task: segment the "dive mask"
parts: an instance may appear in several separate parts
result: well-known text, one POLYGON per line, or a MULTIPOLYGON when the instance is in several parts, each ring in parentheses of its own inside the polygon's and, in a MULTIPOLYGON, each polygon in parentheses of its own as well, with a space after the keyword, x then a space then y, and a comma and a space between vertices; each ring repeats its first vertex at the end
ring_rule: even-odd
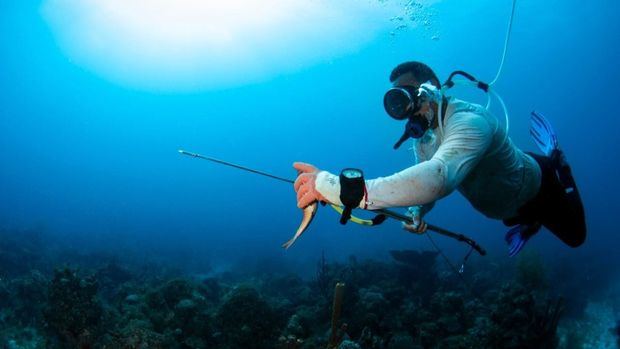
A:
POLYGON ((409 138, 421 138, 431 125, 431 121, 424 115, 417 114, 425 101, 441 100, 440 93, 429 81, 418 88, 413 86, 401 86, 390 88, 384 96, 384 107, 389 116, 397 120, 403 120, 408 119, 403 136, 400 139, 394 146, 395 150, 405 141, 409 138))
POLYGON ((412 86, 400 86, 391 88, 384 94, 384 107, 389 116, 397 120, 403 120, 416 113, 420 108, 420 103, 418 101, 418 89, 412 86))

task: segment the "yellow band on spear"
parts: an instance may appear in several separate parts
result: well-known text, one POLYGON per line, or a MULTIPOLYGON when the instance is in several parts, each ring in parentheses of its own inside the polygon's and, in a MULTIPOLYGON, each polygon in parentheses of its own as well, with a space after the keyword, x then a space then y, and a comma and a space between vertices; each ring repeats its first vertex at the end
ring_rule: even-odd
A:
MULTIPOLYGON (((373 221, 368 219, 362 219, 358 217, 351 215, 350 221, 357 224, 368 226, 370 226, 374 225, 373 221)), ((337 212, 342 215, 343 211, 343 208, 339 206, 332 204, 329 205, 337 212)))

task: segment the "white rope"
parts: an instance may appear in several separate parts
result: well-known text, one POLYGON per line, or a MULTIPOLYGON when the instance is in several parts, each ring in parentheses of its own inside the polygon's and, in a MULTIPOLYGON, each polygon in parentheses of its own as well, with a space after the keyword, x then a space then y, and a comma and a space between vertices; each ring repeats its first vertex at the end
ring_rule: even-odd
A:
POLYGON ((491 86, 495 84, 499 78, 503 69, 504 64, 507 54, 508 46, 511 35, 513 22, 516 6, 516 0, 513 0, 510 18, 505 39, 503 52, 499 68, 495 77, 489 84, 491 86))

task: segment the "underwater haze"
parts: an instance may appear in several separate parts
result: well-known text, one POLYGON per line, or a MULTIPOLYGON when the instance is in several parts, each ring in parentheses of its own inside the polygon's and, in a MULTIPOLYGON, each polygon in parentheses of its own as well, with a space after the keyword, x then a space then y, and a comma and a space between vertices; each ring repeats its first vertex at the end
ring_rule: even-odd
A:
MULTIPOLYGON (((523 347, 614 348, 620 329, 620 289, 616 240, 620 171, 617 135, 620 125, 615 109, 620 78, 619 1, 518 0, 505 63, 495 88, 508 106, 511 139, 521 150, 538 151, 529 134, 529 113, 538 109, 552 122, 573 171, 585 206, 588 234, 584 245, 573 250, 545 230, 533 237, 519 257, 508 258, 504 225, 478 212, 457 192, 440 201, 426 219, 433 224, 468 235, 488 250, 488 256, 471 255, 462 275, 457 277, 444 257, 458 268, 468 251, 467 244, 432 234, 442 256, 425 236, 405 233, 399 222, 389 220, 380 226, 340 225, 337 212, 321 206, 311 226, 288 251, 280 246, 295 233, 302 216, 291 184, 179 154, 180 148, 294 180, 293 161, 304 161, 336 174, 345 167, 362 168, 367 179, 390 175, 415 164, 410 141, 396 151, 391 148, 402 134, 403 124, 387 116, 382 103, 393 67, 411 59, 429 64, 443 82, 453 70, 464 70, 484 81, 491 81, 499 69, 512 4, 511 0, 357 0, 181 1, 25 0, 0 3, 0 314, 0 348, 140 348, 313 348, 334 346, 328 336, 334 284, 346 282, 342 335, 337 345, 348 348, 412 348, 523 347), (522 310, 533 319, 514 319, 499 310, 535 304, 543 308, 549 298, 551 311, 522 310), (84 296, 66 300, 63 293, 73 282, 84 296), (249 310, 273 325, 256 324, 242 315, 249 310), (524 325, 507 333, 498 318, 524 325), (75 310, 86 318, 70 322, 60 316, 75 310), (252 333, 228 331, 246 322, 252 333), (482 345, 467 338, 490 338, 482 345), (414 265, 426 265, 432 276, 414 265), (545 326, 530 329, 543 318, 545 326), (32 293, 24 285, 38 285, 32 293), (310 310, 323 303, 325 310, 310 310)), ((449 94, 477 103, 487 103, 484 93, 458 87, 449 94)), ((495 99, 491 110, 501 121, 503 112, 495 99)))

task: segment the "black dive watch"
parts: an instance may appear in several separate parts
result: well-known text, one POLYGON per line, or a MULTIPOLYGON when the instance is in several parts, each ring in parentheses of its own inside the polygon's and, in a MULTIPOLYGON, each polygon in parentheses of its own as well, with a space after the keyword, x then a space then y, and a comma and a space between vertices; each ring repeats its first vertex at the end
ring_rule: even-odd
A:
POLYGON ((341 187, 340 194, 340 199, 344 207, 344 209, 339 222, 344 225, 351 217, 352 210, 358 206, 365 195, 365 182, 362 170, 351 168, 346 168, 341 171, 339 178, 341 187))

